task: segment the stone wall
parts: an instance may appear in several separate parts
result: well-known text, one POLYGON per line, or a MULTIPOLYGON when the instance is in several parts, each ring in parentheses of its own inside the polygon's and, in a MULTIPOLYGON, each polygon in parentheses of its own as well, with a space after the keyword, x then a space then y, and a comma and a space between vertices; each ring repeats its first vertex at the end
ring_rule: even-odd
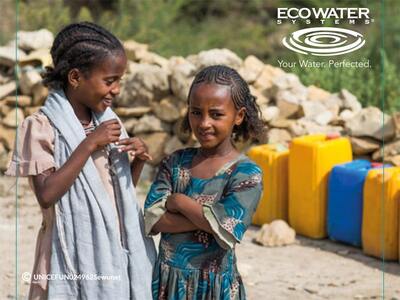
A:
MULTIPOLYGON (((260 107, 265 124, 265 133, 258 138, 260 143, 278 143, 287 144, 294 137, 315 133, 338 134, 350 137, 355 157, 361 157, 380 162, 384 153, 386 162, 400 164, 399 114, 392 116, 383 114, 379 108, 373 107, 362 108, 361 104, 350 91, 343 89, 334 94, 312 85, 308 87, 302 84, 296 75, 264 63, 255 56, 248 56, 244 60, 228 49, 214 49, 205 51, 186 57, 172 57, 168 59, 150 51, 147 45, 130 40, 124 43, 129 62, 127 73, 123 79, 121 92, 116 100, 114 110, 121 117, 128 132, 133 135, 141 137, 149 146, 151 154, 154 159, 146 169, 146 177, 151 178, 153 167, 157 165, 163 157, 180 148, 195 145, 196 141, 194 137, 181 131, 180 125, 186 113, 186 100, 189 88, 196 72, 209 65, 224 64, 237 69, 250 86, 251 91, 260 107), (382 137, 385 142, 385 149, 381 151, 382 137)), ((11 154, 15 138, 16 118, 19 124, 29 115, 38 110, 45 101, 48 91, 41 83, 40 71, 51 62, 49 51, 54 36, 46 29, 34 32, 20 32, 17 51, 14 40, 0 48, 0 172, 4 171, 11 154), (14 76, 16 52, 18 56, 18 76, 14 76), (16 108, 16 91, 18 85, 18 108, 16 108)), ((244 149, 247 145, 238 145, 244 149)))

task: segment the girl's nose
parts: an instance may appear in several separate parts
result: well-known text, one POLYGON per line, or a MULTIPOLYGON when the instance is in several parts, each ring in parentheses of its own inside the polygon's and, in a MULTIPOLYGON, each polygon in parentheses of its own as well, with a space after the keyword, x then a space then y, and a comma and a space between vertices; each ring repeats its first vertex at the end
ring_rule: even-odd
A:
POLYGON ((200 128, 206 128, 210 127, 210 118, 209 118, 206 116, 202 118, 200 124, 200 128))
POLYGON ((118 95, 120 92, 120 83, 117 83, 112 87, 111 92, 113 95, 118 95))

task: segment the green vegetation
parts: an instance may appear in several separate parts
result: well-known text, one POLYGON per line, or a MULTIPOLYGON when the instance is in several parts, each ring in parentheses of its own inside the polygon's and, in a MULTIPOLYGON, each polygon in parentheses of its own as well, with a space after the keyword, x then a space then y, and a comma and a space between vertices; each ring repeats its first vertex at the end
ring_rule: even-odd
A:
MULTIPOLYGON (((276 7, 369 7, 375 21, 370 25, 357 25, 351 28, 363 33, 367 41, 366 45, 351 56, 346 55, 346 59, 361 60, 370 60, 371 69, 336 68, 292 68, 285 71, 297 73, 305 84, 313 84, 333 92, 346 88, 356 95, 363 105, 373 105, 384 108, 388 112, 400 110, 400 86, 399 71, 400 57, 397 53, 400 46, 400 23, 395 21, 400 12, 400 6, 397 0, 384 0, 385 30, 384 51, 380 54, 381 36, 380 18, 383 7, 381 1, 351 0, 244 0, 118 0, 114 1, 94 0, 90 1, 78 0, 20 0, 20 26, 22 30, 36 30, 44 27, 56 33, 62 26, 74 21, 92 20, 106 27, 123 40, 133 39, 150 45, 151 50, 167 57, 174 55, 186 56, 210 48, 229 48, 243 58, 252 53, 267 63, 278 66, 277 58, 296 60, 300 59, 281 45, 281 40, 283 36, 297 29, 298 25, 275 25, 276 7), (385 99, 383 107, 380 96, 381 74, 383 63, 385 71, 385 99), (91 3, 92 7, 84 7, 85 3, 91 3)), ((0 42, 3 44, 12 38, 12 31, 0 36, 0 42)), ((14 20, 10 20, 10 29, 14 26, 14 20)), ((339 55, 335 60, 343 60, 339 55)))

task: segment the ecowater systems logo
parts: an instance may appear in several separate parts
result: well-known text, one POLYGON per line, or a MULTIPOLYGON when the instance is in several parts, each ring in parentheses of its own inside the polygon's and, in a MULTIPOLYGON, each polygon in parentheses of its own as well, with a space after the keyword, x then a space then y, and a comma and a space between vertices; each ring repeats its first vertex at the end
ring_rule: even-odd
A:
MULTIPOLYGON (((282 42, 285 47, 298 53, 317 56, 334 56, 352 52, 357 50, 364 46, 365 42, 364 36, 360 33, 353 30, 335 27, 312 27, 298 30, 283 38, 282 42)), ((283 24, 285 21, 294 24, 302 22, 307 25, 311 24, 311 20, 318 20, 319 23, 323 24, 329 19, 333 19, 334 25, 342 25, 346 20, 349 25, 353 25, 362 22, 369 24, 375 20, 370 18, 370 13, 368 8, 278 8, 277 15, 277 25, 283 24)))

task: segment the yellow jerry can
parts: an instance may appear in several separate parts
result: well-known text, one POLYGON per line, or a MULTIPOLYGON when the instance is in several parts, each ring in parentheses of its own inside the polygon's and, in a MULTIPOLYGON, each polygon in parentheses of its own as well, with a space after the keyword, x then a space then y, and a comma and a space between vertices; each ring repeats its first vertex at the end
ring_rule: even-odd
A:
POLYGON ((334 165, 348 162, 352 160, 352 154, 351 145, 348 139, 343 137, 338 137, 332 138, 323 134, 312 135, 299 137, 292 140, 289 157, 289 223, 298 234, 313 238, 323 238, 327 236, 326 225, 327 190, 329 174, 334 165))
POLYGON ((260 225, 271 222, 276 219, 281 219, 287 221, 288 213, 288 164, 289 150, 284 146, 277 144, 267 144, 253 147, 248 152, 248 156, 262 168, 263 174, 263 193, 256 211, 253 217, 253 224, 260 225))
POLYGON ((364 253, 387 260, 397 260, 399 257, 399 213, 400 179, 400 168, 393 167, 385 168, 373 169, 369 171, 364 184, 363 217, 362 228, 362 245, 364 253))

